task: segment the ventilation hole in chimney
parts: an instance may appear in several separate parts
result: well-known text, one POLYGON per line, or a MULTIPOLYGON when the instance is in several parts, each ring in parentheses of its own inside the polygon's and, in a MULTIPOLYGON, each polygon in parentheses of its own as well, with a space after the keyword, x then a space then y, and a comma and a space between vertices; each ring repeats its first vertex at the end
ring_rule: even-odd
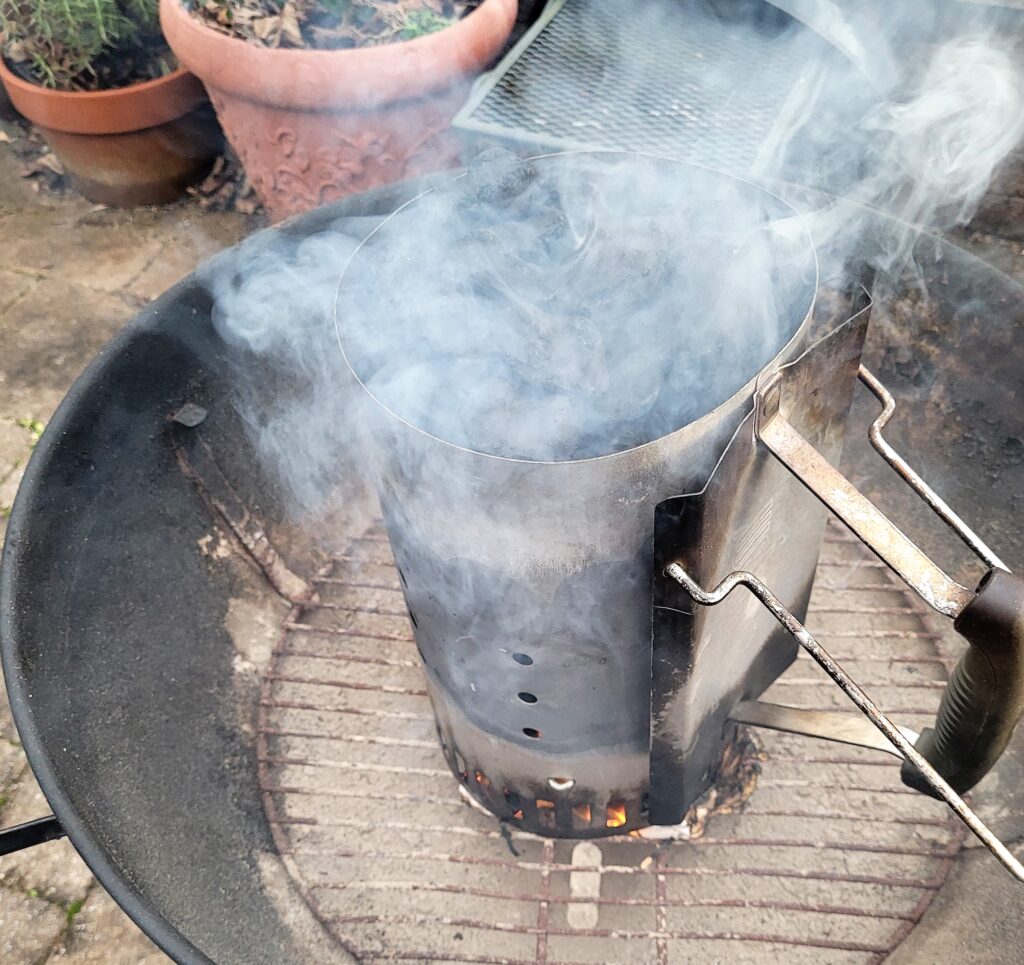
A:
POLYGON ((591 827, 591 809, 589 804, 575 805, 572 809, 572 820, 574 829, 580 830, 591 827))
POLYGON ((529 692, 519 692, 517 696, 522 702, 529 704, 535 704, 538 699, 535 695, 529 692))
POLYGON ((524 735, 533 739, 540 739, 542 736, 541 732, 537 729, 530 727, 524 727, 523 730, 524 735))
POLYGON ((554 829, 556 822, 555 806, 554 802, 542 799, 536 800, 538 822, 540 826, 549 829, 554 829))
POLYGON ((478 770, 475 773, 475 779, 477 784, 486 787, 490 785, 490 781, 482 771, 478 770))
POLYGON ((414 614, 410 609, 409 612, 409 616, 412 623, 414 627, 418 628, 418 623, 414 614))
POLYGON ((549 785, 553 790, 560 791, 565 791, 571 789, 575 784, 575 779, 568 777, 552 777, 547 780, 549 785))
POLYGON ((606 826, 609 828, 616 828, 625 825, 627 819, 625 803, 611 803, 607 806, 606 813, 606 826))
POLYGON ((529 666, 533 664, 533 659, 528 655, 524 653, 517 653, 512 654, 514 661, 523 666, 529 666))

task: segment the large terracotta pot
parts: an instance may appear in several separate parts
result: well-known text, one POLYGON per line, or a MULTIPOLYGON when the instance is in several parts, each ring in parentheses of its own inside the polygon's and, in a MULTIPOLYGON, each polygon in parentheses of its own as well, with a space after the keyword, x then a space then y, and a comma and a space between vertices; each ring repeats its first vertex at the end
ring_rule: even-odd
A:
POLYGON ((14 75, 0 59, 0 79, 18 112, 35 124, 63 164, 75 187, 88 199, 105 204, 126 205, 164 203, 178 198, 187 186, 204 176, 222 145, 222 137, 200 81, 182 68, 158 79, 111 90, 94 92, 66 92, 45 88, 14 75))
POLYGON ((352 193, 458 163, 458 140, 450 130, 450 121, 465 99, 474 76, 495 57, 512 32, 518 0, 488 0, 461 21, 443 31, 391 45, 344 50, 269 49, 221 34, 190 15, 179 0, 160 0, 163 34, 183 65, 203 79, 227 135, 271 217, 278 220, 352 193))

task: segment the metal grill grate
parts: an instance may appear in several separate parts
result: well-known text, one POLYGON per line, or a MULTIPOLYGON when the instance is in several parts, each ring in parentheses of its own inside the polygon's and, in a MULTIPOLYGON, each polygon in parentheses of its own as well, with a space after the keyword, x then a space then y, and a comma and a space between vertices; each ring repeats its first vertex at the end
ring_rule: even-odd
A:
POLYGON ((552 7, 474 93, 455 121, 456 128, 551 148, 601 148, 637 151, 701 163, 736 172, 747 172, 781 105, 807 68, 807 46, 772 45, 769 33, 730 30, 712 20, 695 17, 682 3, 673 15, 671 6, 636 3, 626 8, 617 0, 570 0, 552 7))
MULTIPOLYGON (((442 756, 387 540, 377 529, 360 538, 320 576, 321 603, 289 614, 264 683, 260 709, 260 780, 275 841, 311 908, 359 961, 476 962, 503 965, 723 960, 852 963, 878 961, 902 940, 924 913, 962 843, 962 832, 941 804, 902 787, 894 759, 876 753, 764 732, 765 770, 743 813, 713 817, 704 838, 662 846, 632 837, 609 837, 580 847, 580 842, 543 840, 513 830, 514 857, 494 820, 465 805, 442 756), (599 876, 599 895, 579 894, 580 854, 599 876)), ((833 530, 826 542, 808 623, 898 720, 918 728, 933 719, 947 672, 915 602, 859 544, 833 530)), ((772 689, 768 698, 808 707, 846 709, 843 697, 809 660, 801 659, 772 689)))

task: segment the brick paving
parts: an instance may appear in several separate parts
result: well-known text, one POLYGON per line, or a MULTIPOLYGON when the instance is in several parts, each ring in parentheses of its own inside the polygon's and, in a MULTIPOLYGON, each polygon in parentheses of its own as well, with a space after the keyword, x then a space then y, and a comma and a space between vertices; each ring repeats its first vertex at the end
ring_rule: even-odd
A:
MULTIPOLYGON (((254 220, 234 213, 205 213, 192 203, 131 211, 99 209, 71 192, 64 197, 34 193, 6 144, 0 143, 0 544, 6 527, 7 517, 36 436, 77 375, 101 347, 136 312, 208 256, 253 231, 254 220)), ((168 960, 112 901, 65 839, 0 859, 0 964, 35 965, 52 962, 112 965, 154 965, 168 960)), ((4 689, 0 686, 0 829, 44 815, 50 810, 31 773, 15 731, 4 689)), ((0 121, 0 131, 17 138, 20 129, 0 121)))

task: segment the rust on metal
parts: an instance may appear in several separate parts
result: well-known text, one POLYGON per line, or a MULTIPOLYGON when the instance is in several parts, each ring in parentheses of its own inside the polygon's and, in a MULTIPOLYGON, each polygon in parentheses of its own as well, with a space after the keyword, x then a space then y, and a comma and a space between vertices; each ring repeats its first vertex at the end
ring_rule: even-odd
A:
POLYGON ((974 597, 972 592, 948 576, 915 544, 818 452, 792 425, 781 412, 783 375, 779 372, 757 393, 756 430, 759 438, 778 459, 870 548, 931 606, 945 615, 955 618, 974 597))
POLYGON ((220 467, 212 450, 198 430, 197 414, 190 410, 200 408, 187 403, 171 416, 171 438, 177 462, 184 476, 190 480, 211 512, 280 596, 292 604, 305 603, 317 598, 315 588, 291 570, 270 541, 265 526, 246 506, 220 467))

